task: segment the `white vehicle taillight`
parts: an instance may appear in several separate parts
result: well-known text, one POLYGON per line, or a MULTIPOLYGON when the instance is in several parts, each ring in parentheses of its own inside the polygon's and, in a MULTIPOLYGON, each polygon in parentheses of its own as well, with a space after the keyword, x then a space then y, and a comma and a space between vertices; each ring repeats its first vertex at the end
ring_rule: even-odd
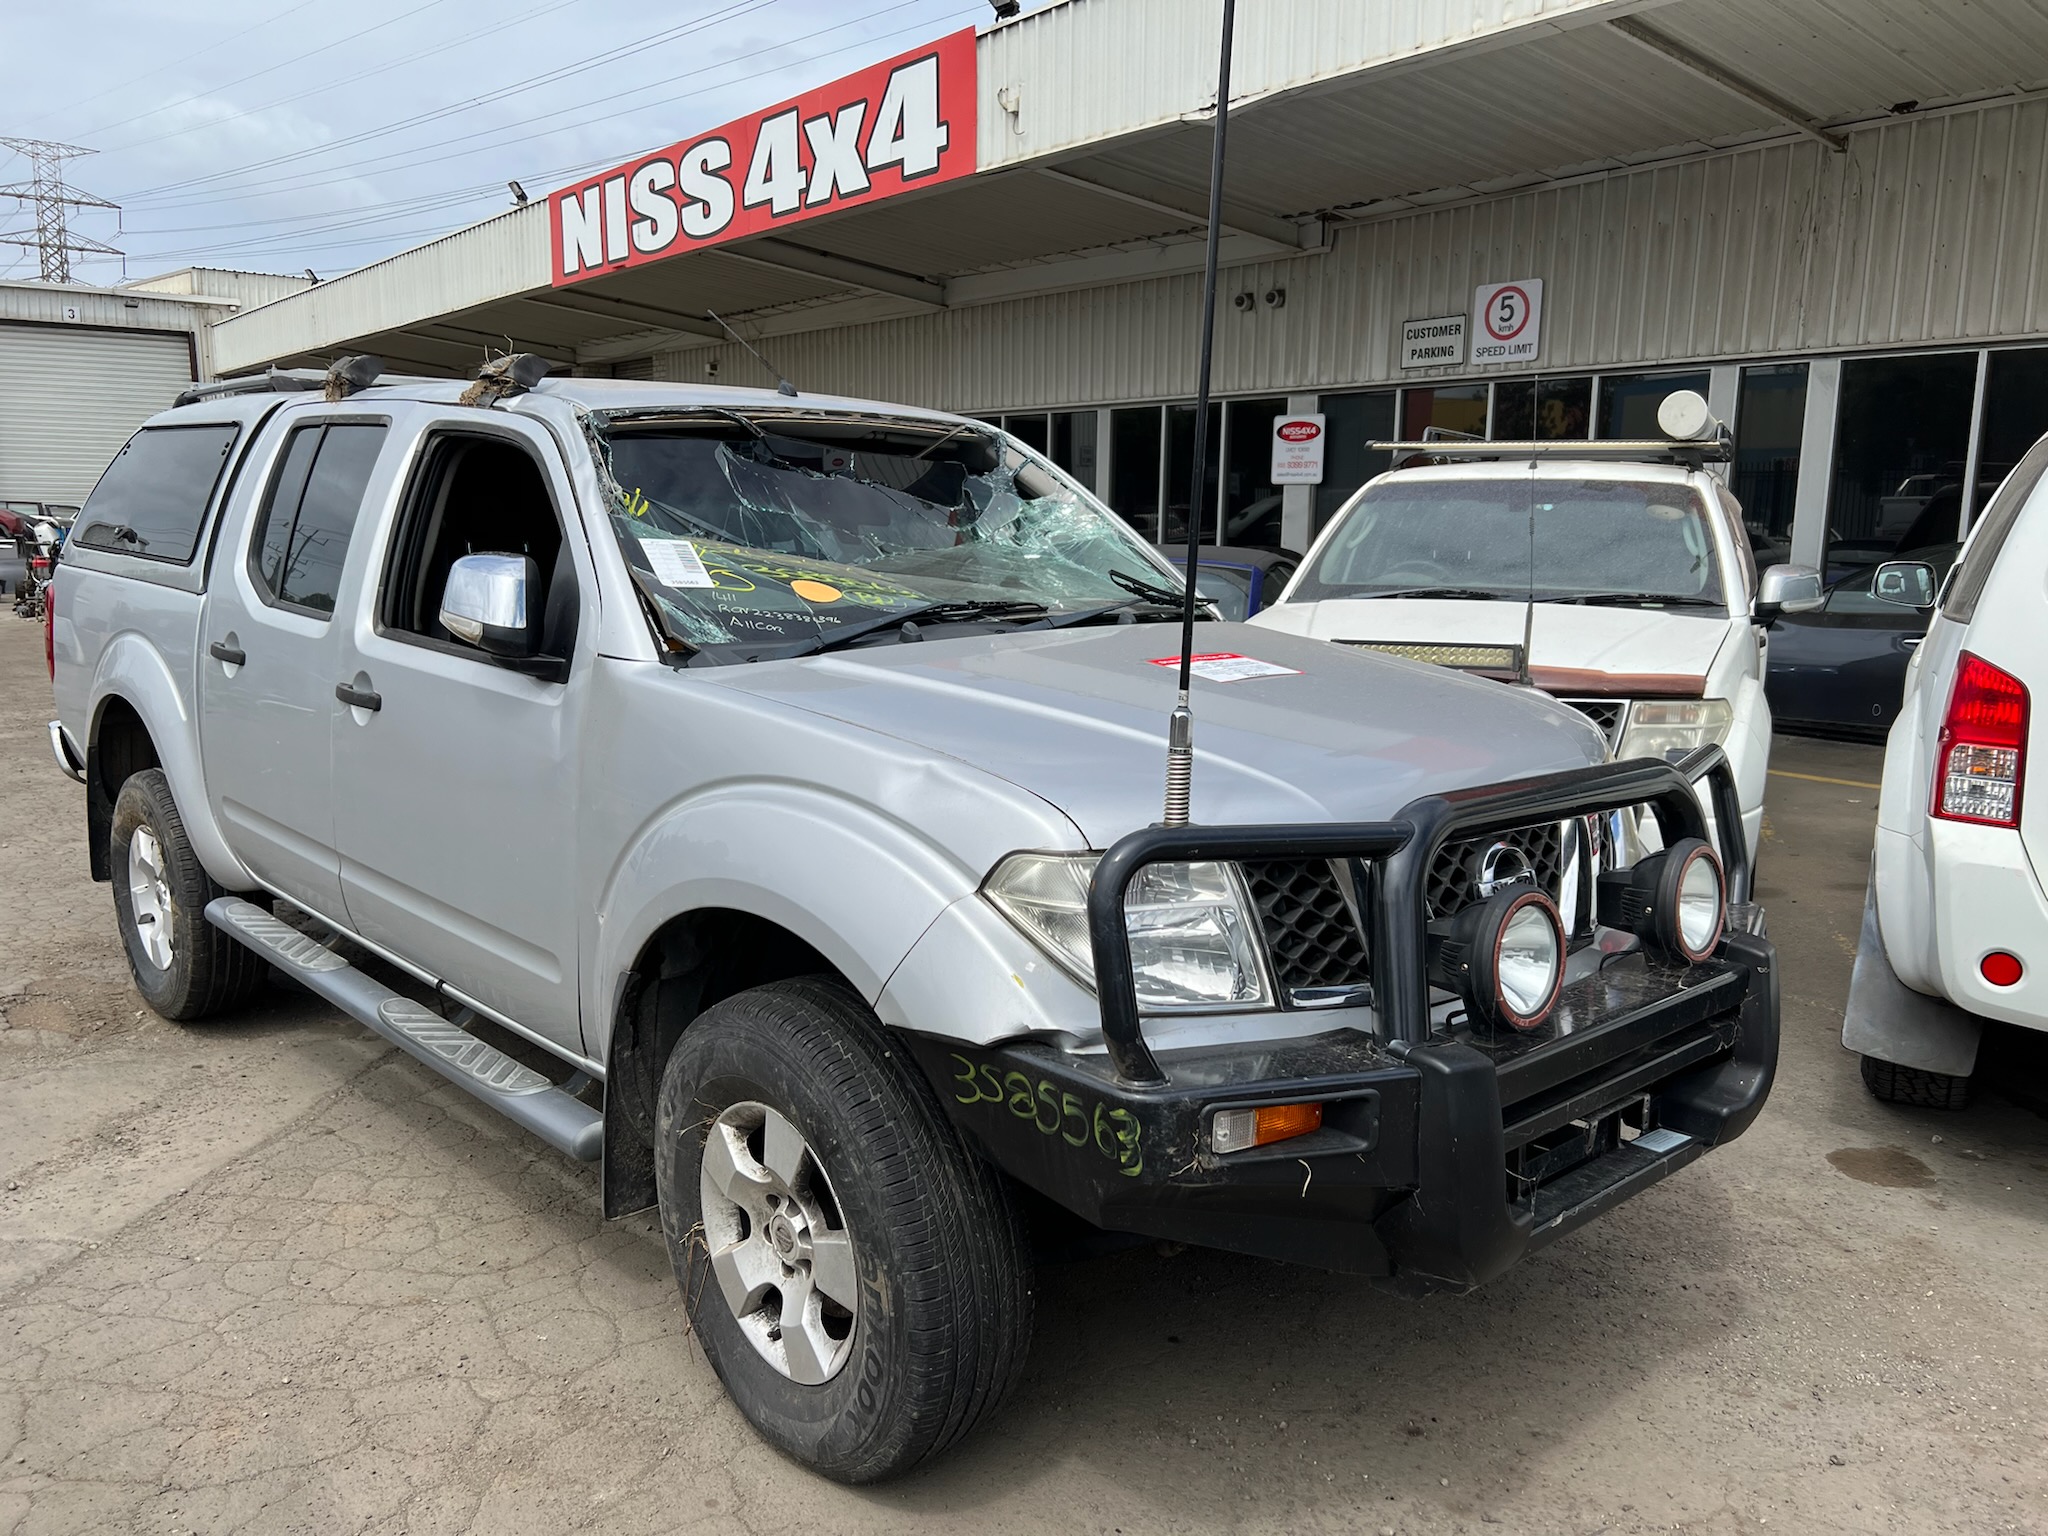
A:
POLYGON ((1938 741, 1932 814, 1944 819, 2007 827, 2018 826, 2029 717, 2029 696, 2023 682, 1974 654, 1962 652, 1938 741))

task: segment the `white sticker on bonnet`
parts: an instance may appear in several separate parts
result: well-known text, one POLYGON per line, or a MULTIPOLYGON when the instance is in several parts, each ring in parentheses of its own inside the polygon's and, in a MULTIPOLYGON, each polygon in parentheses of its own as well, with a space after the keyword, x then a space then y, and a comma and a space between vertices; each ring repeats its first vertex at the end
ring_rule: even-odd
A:
POLYGON ((688 540, 642 539, 641 546, 657 579, 672 589, 712 588, 716 585, 693 545, 688 540))
MULTIPOLYGON (((1202 653, 1191 657, 1191 671, 1193 675, 1212 682, 1232 682, 1263 677, 1287 675, 1302 675, 1300 669, 1290 668, 1233 653, 1202 653)), ((1152 665, 1177 669, 1181 661, 1177 656, 1150 659, 1152 665)))

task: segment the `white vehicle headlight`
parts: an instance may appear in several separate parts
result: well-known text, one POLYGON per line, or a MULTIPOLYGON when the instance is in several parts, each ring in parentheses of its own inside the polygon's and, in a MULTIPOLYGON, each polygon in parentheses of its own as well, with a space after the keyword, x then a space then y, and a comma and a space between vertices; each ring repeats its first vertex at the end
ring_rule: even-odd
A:
POLYGON ((1615 753, 1616 760, 1647 757, 1661 759, 1684 754, 1704 745, 1723 743, 1732 723, 1733 707, 1726 699, 1693 700, 1638 700, 1631 705, 1627 724, 1615 753))
MULTIPOLYGON (((1247 895, 1235 865, 1208 862, 1154 864, 1141 869, 1126 892, 1125 920, 1138 1005, 1145 1011, 1267 1006, 1271 997, 1247 895)), ((984 893, 1014 924, 1087 987, 1094 988, 1094 964, 1087 920, 1087 896, 1098 854, 1023 854, 1007 857, 985 882, 984 893)))

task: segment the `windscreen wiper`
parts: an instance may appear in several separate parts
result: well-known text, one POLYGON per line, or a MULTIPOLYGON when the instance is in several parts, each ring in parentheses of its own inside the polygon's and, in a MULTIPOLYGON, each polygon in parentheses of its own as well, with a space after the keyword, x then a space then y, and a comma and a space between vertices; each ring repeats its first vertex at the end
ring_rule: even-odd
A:
POLYGON ((888 629, 910 626, 906 639, 915 636, 917 626, 928 623, 964 622, 979 619, 1032 619, 1044 617, 1048 610, 1043 603, 1025 600, 945 600, 910 609, 879 615, 872 620, 836 627, 793 653, 797 655, 816 654, 844 647, 866 636, 888 629))
MULTIPOLYGON (((1138 614, 1142 612, 1160 619, 1178 618, 1182 611, 1182 599, 1176 598, 1170 602, 1154 598, 1135 598, 1125 601, 1049 615, 1039 627, 1055 629, 1075 626, 1109 618, 1117 622, 1136 622, 1138 614)), ((1205 607, 1210 600, 1198 598, 1205 607)))
POLYGON ((1418 587, 1362 592, 1357 596, 1366 599, 1434 598, 1448 600, 1502 600, 1502 594, 1488 589, 1449 587, 1418 587))
POLYGON ((1542 595, 1533 600, 1541 602, 1582 605, 1618 605, 1636 603, 1652 603, 1665 606, 1711 608, 1718 609, 1724 606, 1720 601, 1703 597, 1645 592, 1600 592, 1602 593, 1542 595))
MULTIPOLYGON (((1112 569, 1106 573, 1109 579, 1122 589, 1138 597, 1178 608, 1184 604, 1184 591, 1166 588, 1120 570, 1112 569)), ((1206 600, 1197 594, 1198 603, 1206 600)))

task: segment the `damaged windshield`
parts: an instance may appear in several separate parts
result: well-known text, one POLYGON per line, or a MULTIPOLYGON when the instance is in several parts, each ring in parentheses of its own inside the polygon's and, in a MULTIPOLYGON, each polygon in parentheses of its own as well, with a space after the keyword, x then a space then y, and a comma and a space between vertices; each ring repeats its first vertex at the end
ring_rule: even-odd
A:
POLYGON ((692 648, 737 659, 805 653, 914 626, 957 624, 1058 624, 1095 618, 1173 616, 1180 580, 1130 530, 1065 476, 991 428, 846 417, 745 417, 721 411, 716 418, 593 419, 593 443, 612 483, 611 525, 644 593, 668 635, 692 648))

